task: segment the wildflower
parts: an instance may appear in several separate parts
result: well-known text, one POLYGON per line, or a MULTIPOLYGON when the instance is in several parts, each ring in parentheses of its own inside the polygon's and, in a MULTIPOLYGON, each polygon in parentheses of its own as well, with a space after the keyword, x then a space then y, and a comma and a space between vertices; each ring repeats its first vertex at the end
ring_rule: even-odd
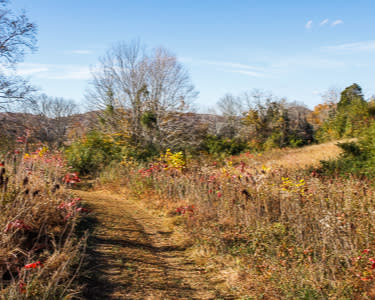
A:
POLYGON ((372 279, 368 277, 361 277, 360 280, 363 281, 369 281, 372 279))
POLYGON ((370 249, 364 249, 362 252, 362 253, 367 254, 370 252, 370 249))
POLYGON ((25 143, 26 142, 26 138, 24 137, 17 137, 17 140, 15 140, 19 143, 25 143))
POLYGON ((75 211, 80 212, 88 212, 90 211, 86 208, 80 207, 75 209, 77 210, 75 211))
POLYGON ((375 259, 373 258, 369 258, 370 264, 371 262, 371 267, 369 268, 374 269, 375 269, 375 259))
POLYGON ((43 265, 40 261, 36 261, 38 262, 31 263, 24 266, 25 269, 34 269, 43 267, 43 265))
POLYGON ((4 231, 6 233, 11 229, 15 229, 30 230, 31 228, 31 227, 25 224, 24 221, 17 219, 17 220, 10 222, 6 227, 4 231))
POLYGON ((193 205, 188 205, 190 206, 180 207, 176 208, 176 212, 182 215, 183 215, 187 212, 189 212, 193 214, 194 214, 194 212, 195 206, 193 205))
POLYGON ((25 282, 21 279, 19 282, 19 289, 21 294, 27 293, 26 292, 26 286, 27 286, 25 282))
POLYGON ((217 193, 218 198, 221 198, 222 197, 222 193, 220 191, 218 192, 217 193))
POLYGON ((69 173, 65 175, 63 179, 64 182, 67 183, 73 184, 81 181, 80 178, 79 178, 77 173, 69 173))

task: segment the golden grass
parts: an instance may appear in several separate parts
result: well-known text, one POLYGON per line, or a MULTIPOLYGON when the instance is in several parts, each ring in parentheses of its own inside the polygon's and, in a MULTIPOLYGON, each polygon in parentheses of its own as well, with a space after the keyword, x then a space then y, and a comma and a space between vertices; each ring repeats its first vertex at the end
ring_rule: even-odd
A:
POLYGON ((218 165, 210 160, 197 163, 192 161, 183 172, 169 168, 159 167, 156 162, 151 169, 138 169, 133 166, 122 171, 128 176, 124 182, 136 197, 154 208, 165 209, 176 216, 189 232, 195 243, 191 250, 191 254, 197 262, 205 266, 210 276, 223 283, 223 287, 235 293, 239 297, 271 299, 371 299, 375 270, 370 262, 375 252, 375 227, 373 220, 375 209, 375 191, 370 183, 353 178, 322 178, 318 174, 305 172, 309 167, 318 167, 320 161, 335 158, 340 154, 340 149, 333 142, 299 149, 275 150, 261 155, 245 154, 231 157, 218 165), (183 209, 194 205, 193 213, 183 209))
POLYGON ((311 167, 317 167, 320 165, 320 161, 334 159, 342 152, 340 148, 336 145, 338 141, 317 145, 313 145, 295 149, 277 150, 268 154, 265 154, 263 159, 259 159, 264 162, 267 167, 277 168, 281 167, 286 169, 295 170, 303 169, 311 167))

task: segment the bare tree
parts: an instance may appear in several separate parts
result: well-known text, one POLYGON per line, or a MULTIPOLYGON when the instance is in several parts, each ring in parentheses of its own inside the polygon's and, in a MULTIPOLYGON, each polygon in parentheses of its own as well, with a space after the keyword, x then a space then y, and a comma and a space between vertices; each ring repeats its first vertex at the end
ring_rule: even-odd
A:
POLYGON ((17 15, 7 7, 7 0, 0 0, 0 109, 4 109, 6 105, 25 100, 30 93, 35 90, 24 80, 17 76, 10 76, 9 74, 11 69, 14 68, 15 64, 22 60, 27 50, 35 50, 36 34, 36 25, 30 22, 24 13, 17 15))
POLYGON ((69 126, 71 121, 70 117, 79 111, 74 101, 58 97, 50 97, 42 93, 36 101, 37 105, 34 107, 34 111, 39 117, 39 124, 33 128, 39 140, 46 142, 51 146, 59 147, 63 146, 69 126))
POLYGON ((162 147, 169 142, 166 139, 169 126, 167 121, 177 114, 187 112, 197 93, 192 84, 188 73, 182 65, 178 62, 176 57, 164 48, 159 48, 149 51, 137 41, 129 43, 120 43, 111 48, 99 61, 99 65, 93 72, 93 78, 86 99, 100 110, 100 116, 104 122, 111 124, 111 128, 116 130, 116 124, 126 124, 127 130, 135 144, 142 143, 152 143, 162 147))
POLYGON ((242 104, 242 100, 240 97, 236 97, 231 94, 225 94, 217 103, 218 107, 225 120, 220 128, 219 135, 223 137, 229 138, 233 138, 240 131, 241 125, 241 119, 243 108, 242 104))

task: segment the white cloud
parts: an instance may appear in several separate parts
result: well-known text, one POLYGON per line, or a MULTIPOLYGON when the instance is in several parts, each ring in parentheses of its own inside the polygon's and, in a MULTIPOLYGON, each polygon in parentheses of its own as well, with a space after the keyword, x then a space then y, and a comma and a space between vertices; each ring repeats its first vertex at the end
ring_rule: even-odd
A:
POLYGON ((195 59, 183 57, 184 58, 180 58, 181 61, 186 63, 200 65, 208 65, 218 67, 218 70, 225 72, 236 73, 256 77, 267 77, 266 73, 266 69, 262 67, 253 66, 251 65, 233 62, 225 61, 211 60, 199 59, 195 59))
POLYGON ((307 29, 311 29, 313 21, 311 20, 310 20, 305 24, 305 28, 307 29))
POLYGON ((66 51, 63 53, 70 54, 85 55, 91 54, 93 52, 89 50, 76 49, 78 50, 72 50, 66 51))
POLYGON ((332 22, 331 26, 334 26, 332 27, 345 23, 343 21, 339 19, 340 20, 336 20, 332 22))
POLYGON ((88 66, 80 65, 71 65, 49 64, 40 64, 24 63, 20 63, 16 71, 17 74, 23 76, 31 76, 35 78, 42 79, 59 79, 82 80, 86 80, 91 78, 91 74, 90 70, 88 66))
POLYGON ((253 77, 261 78, 268 77, 267 75, 259 72, 254 71, 250 71, 237 69, 238 70, 223 70, 226 72, 241 74, 253 77))
POLYGON ((320 23, 320 24, 318 25, 323 26, 329 22, 329 19, 325 19, 321 22, 320 23))
POLYGON ((375 51, 375 40, 368 40, 370 41, 365 41, 352 43, 348 43, 331 46, 327 46, 322 48, 324 50, 336 52, 346 53, 361 52, 371 52, 375 51))
POLYGON ((201 64, 216 65, 214 66, 233 68, 244 69, 258 71, 262 71, 265 69, 258 67, 257 67, 250 65, 239 63, 224 61, 206 60, 197 60, 195 61, 201 64))

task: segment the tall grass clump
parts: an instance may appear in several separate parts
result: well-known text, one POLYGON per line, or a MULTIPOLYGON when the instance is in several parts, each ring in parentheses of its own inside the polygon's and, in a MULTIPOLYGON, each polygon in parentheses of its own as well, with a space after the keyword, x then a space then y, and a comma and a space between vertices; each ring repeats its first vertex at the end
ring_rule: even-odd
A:
MULTIPOLYGON (((85 245, 85 237, 79 238, 75 235, 75 227, 80 215, 87 210, 81 206, 78 198, 73 198, 67 191, 66 186, 70 185, 79 180, 77 174, 69 172, 64 160, 60 153, 53 153, 43 146, 33 153, 25 153, 26 145, 23 149, 17 150, 13 153, 6 154, 2 160, 0 170, 0 206, 2 212, 0 216, 0 299, 71 299, 79 295, 79 288, 74 281, 82 259, 85 245)), ((21 146, 26 142, 22 138, 18 138, 21 146)))
POLYGON ((293 170, 272 162, 271 156, 268 163, 259 155, 245 154, 230 157, 220 163, 208 159, 204 162, 184 161, 176 153, 170 152, 146 167, 136 168, 132 163, 129 168, 123 163, 124 171, 129 189, 138 197, 148 200, 150 204, 165 208, 180 222, 185 223, 191 237, 199 246, 197 252, 229 286, 235 287, 239 295, 254 297, 293 299, 365 299, 375 297, 373 285, 375 278, 375 201, 374 191, 369 181, 360 181, 354 177, 322 177, 317 171, 293 170), (176 154, 181 160, 176 164, 173 158, 176 154))

